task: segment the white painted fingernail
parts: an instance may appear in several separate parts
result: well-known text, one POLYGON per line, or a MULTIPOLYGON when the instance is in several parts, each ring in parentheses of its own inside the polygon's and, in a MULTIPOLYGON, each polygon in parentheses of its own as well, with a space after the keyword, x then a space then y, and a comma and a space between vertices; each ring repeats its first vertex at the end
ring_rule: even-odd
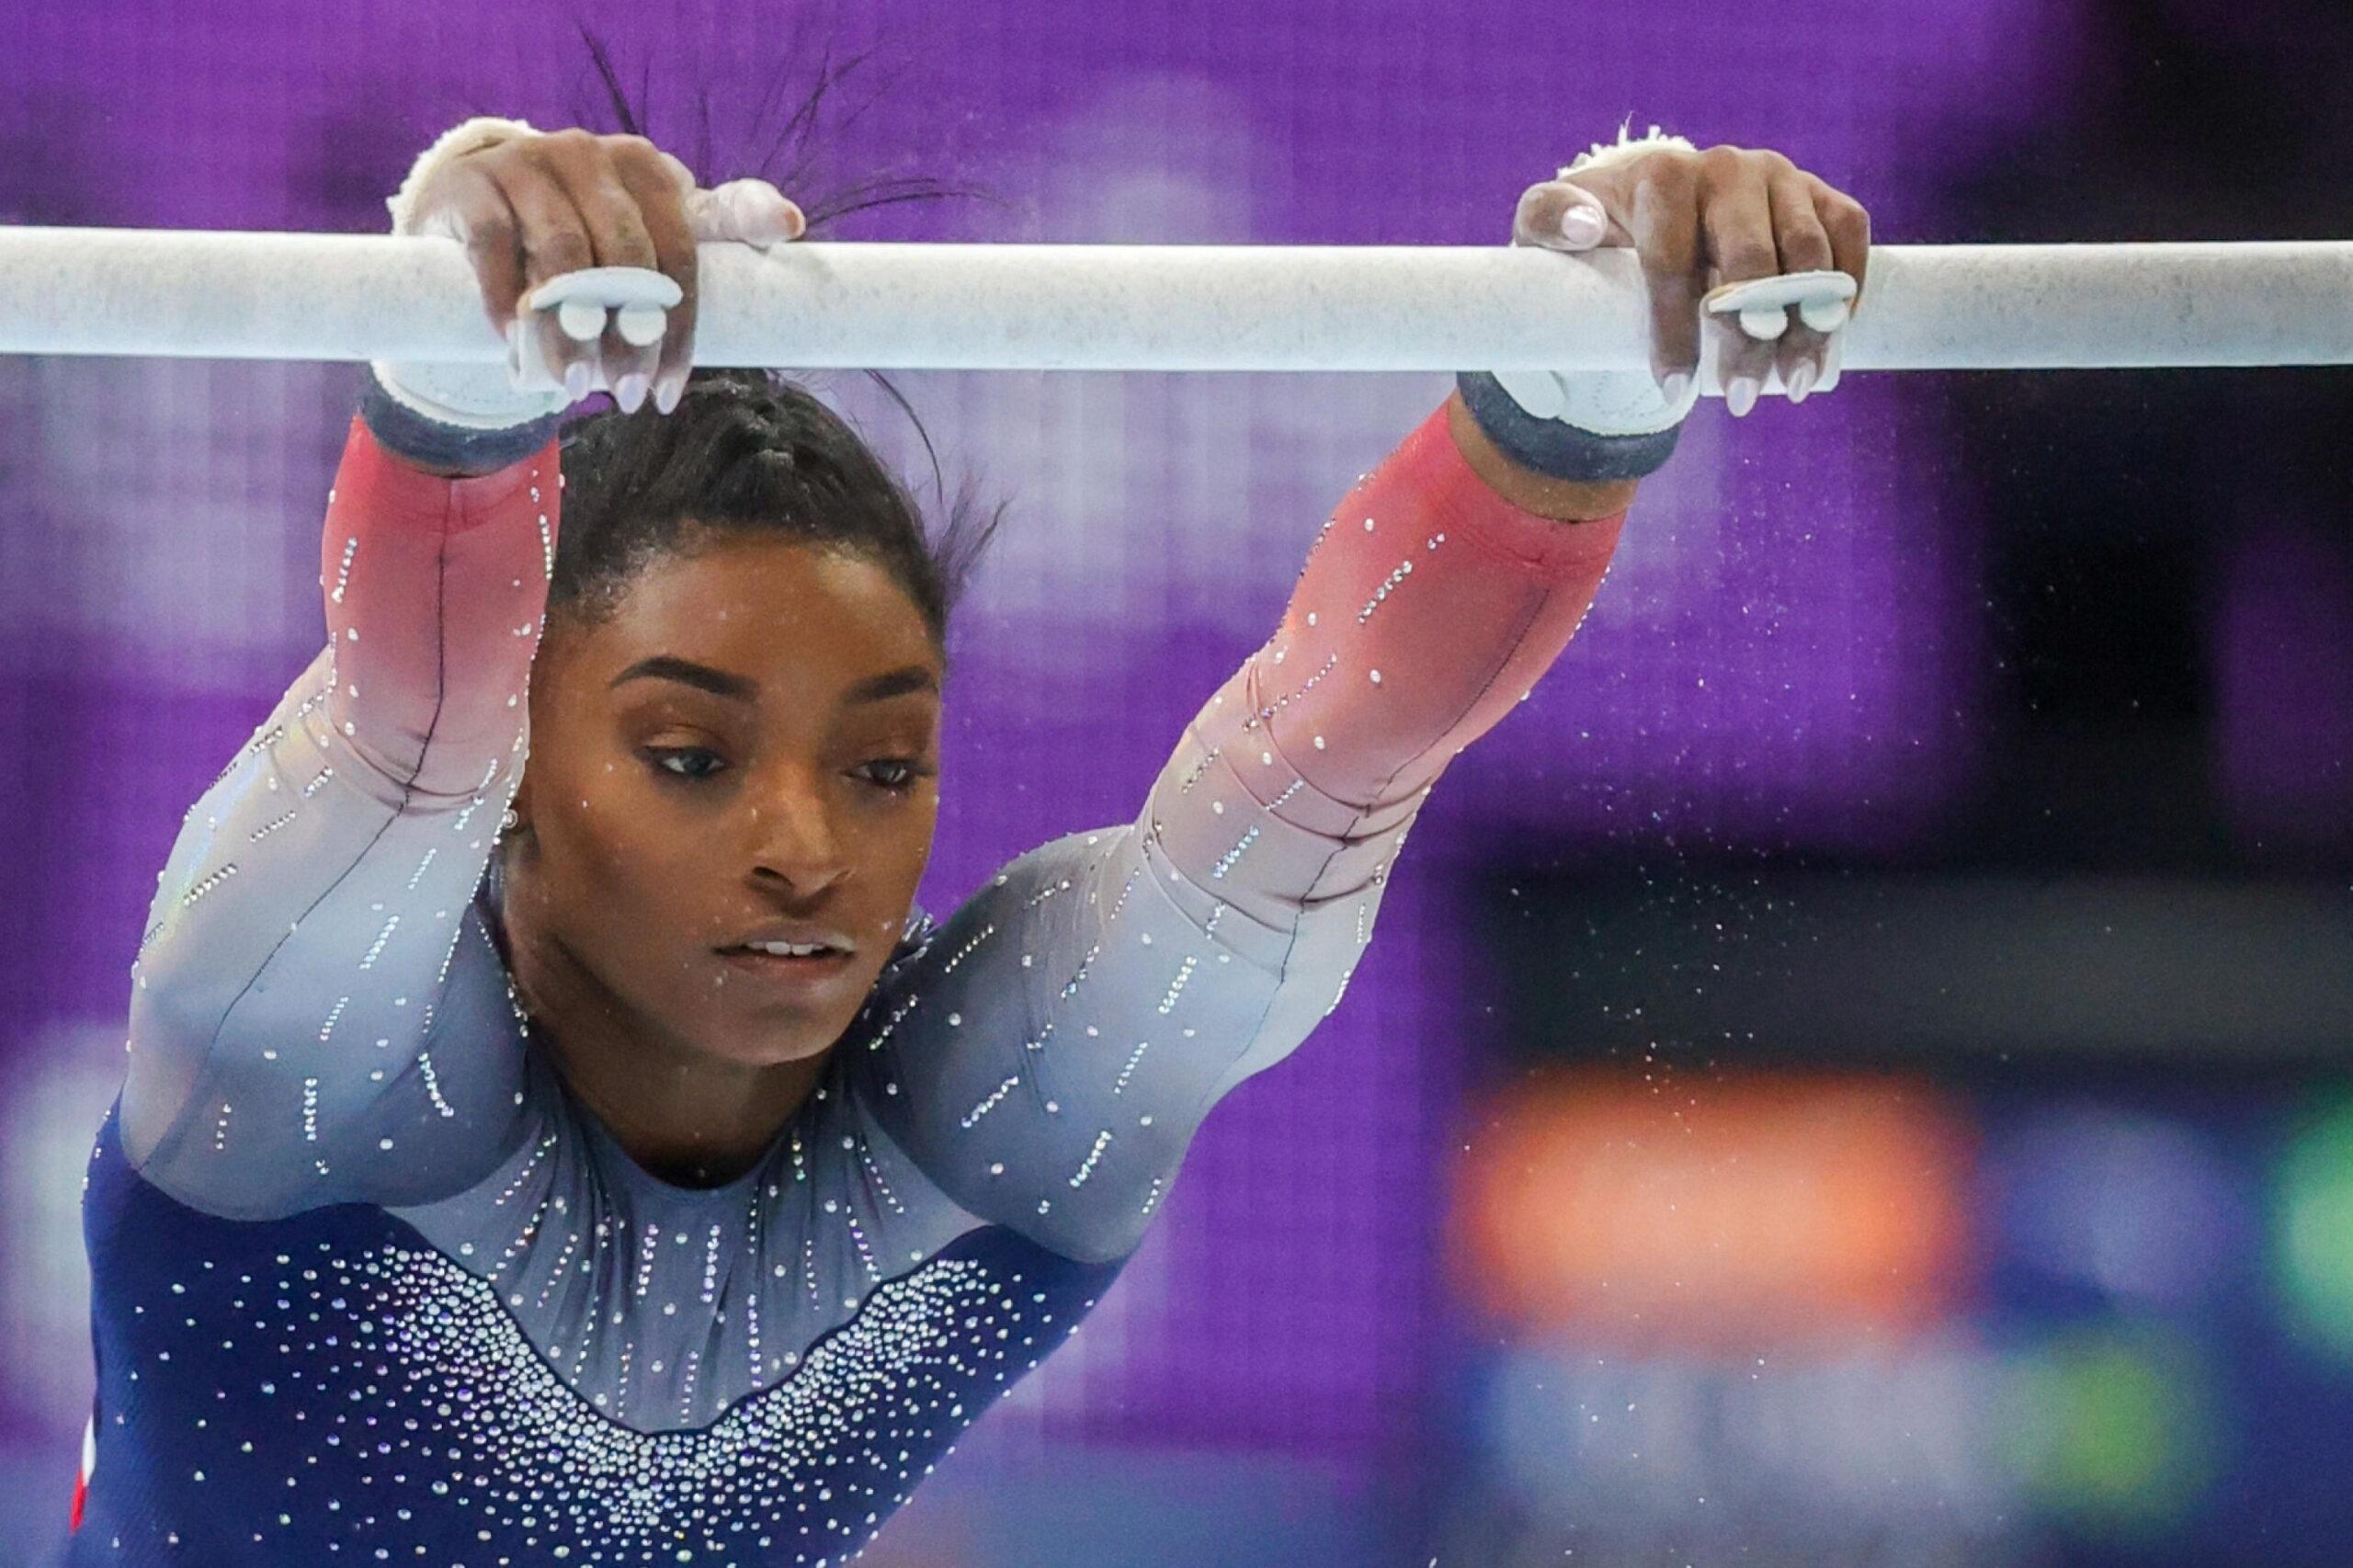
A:
POLYGON ((1590 206, 1574 206, 1564 212, 1560 222, 1560 229, 1564 239, 1574 244, 1590 244, 1600 237, 1605 226, 1601 215, 1590 206))
POLYGON ((1802 403, 1815 381, 1815 369, 1813 365, 1809 361, 1800 364, 1790 374, 1788 384, 1788 399, 1793 403, 1802 403))
POLYGON ((586 395, 589 387, 590 374, 587 365, 584 361, 574 360, 565 369, 563 379, 564 386, 567 395, 575 402, 586 395))
POLYGON ((1676 371, 1666 376, 1662 383, 1662 393, 1669 405, 1679 405, 1688 392, 1691 378, 1687 372, 1676 371))
POLYGON ((649 386, 649 378, 641 373, 631 373, 620 377, 614 389, 615 400, 623 413, 633 413, 642 404, 649 386))
POLYGON ((1735 417, 1744 416, 1755 405, 1761 383, 1755 378, 1743 375, 1733 378, 1726 389, 1727 403, 1735 417))
POLYGON ((659 413, 666 415, 674 411, 682 396, 686 379, 684 374, 675 371, 664 374, 657 382, 654 393, 655 404, 659 413))

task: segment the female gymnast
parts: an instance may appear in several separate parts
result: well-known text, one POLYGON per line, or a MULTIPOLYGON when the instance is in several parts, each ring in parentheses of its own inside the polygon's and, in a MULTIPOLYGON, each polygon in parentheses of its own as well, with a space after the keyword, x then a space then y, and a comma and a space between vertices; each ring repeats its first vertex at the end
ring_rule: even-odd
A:
POLYGON ((98 1381, 68 1563, 835 1564, 861 1549, 972 1420, 1071 1333, 1135 1248, 1205 1114, 1230 1089, 1287 1056, 1337 1002, 1371 935, 1389 868, 1448 762, 1519 702, 1565 645, 1598 587, 1640 477, 1667 460, 1708 351, 1738 415, 1775 373, 1794 398, 1835 373, 1839 310, 1798 309, 1768 340, 1701 318, 1711 286, 1833 267, 1862 286, 1869 236, 1863 209, 1778 153, 1624 133, 1519 198, 1513 244, 1637 246, 1654 312, 1652 372, 1459 377, 1457 392, 1344 498, 1315 540, 1279 627, 1188 724, 1133 821, 1061 837, 1015 859, 941 926, 912 904, 932 843, 953 552, 927 541, 910 497, 841 420, 801 389, 757 372, 691 372, 698 240, 787 243, 805 219, 772 185, 736 180, 711 191, 644 139, 479 120, 438 141, 392 202, 396 230, 462 239, 512 367, 376 365, 329 494, 321 559, 328 644, 190 812, 168 860, 133 971, 128 1077, 92 1153, 85 1200, 98 1381), (574 337, 531 291, 590 266, 656 269, 683 292, 650 334, 642 315, 574 337), (593 388, 619 405, 554 426, 593 388))

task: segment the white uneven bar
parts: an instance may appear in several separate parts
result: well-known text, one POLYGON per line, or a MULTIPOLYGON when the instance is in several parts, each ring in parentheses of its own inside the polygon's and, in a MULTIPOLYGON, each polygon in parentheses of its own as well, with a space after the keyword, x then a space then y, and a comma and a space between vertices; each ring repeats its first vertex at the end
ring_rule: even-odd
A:
MULTIPOLYGON (((798 242, 761 254, 737 244, 704 244, 698 363, 794 368, 1157 370, 1415 370, 1642 368, 1646 362, 1647 309, 1631 251, 1582 258, 1518 247, 1061 245, 798 242)), ((1858 317, 1842 333, 1846 370, 2336 364, 2353 362, 2353 242, 2255 242, 1997 246, 1876 245, 1858 317)), ((0 353, 302 359, 499 361, 505 346, 486 323, 462 247, 444 238, 0 226, 0 353)))

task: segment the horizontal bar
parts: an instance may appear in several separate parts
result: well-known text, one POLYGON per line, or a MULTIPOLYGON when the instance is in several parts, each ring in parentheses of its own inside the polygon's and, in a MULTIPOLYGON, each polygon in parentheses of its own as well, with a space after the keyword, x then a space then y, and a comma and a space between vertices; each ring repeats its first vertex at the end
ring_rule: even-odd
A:
MULTIPOLYGON (((1464 247, 999 244, 799 242, 761 254, 736 243, 703 244, 698 363, 793 368, 1155 370, 1415 370, 1641 368, 1647 363, 1647 306, 1635 256, 1622 248, 1579 257, 1515 246, 1464 247)), ((2353 362, 2353 242, 1874 246, 1858 316, 1841 333, 1846 370, 2336 364, 2353 362)), ((498 361, 506 346, 487 324, 462 246, 449 238, 0 226, 0 353, 335 360, 498 361)))

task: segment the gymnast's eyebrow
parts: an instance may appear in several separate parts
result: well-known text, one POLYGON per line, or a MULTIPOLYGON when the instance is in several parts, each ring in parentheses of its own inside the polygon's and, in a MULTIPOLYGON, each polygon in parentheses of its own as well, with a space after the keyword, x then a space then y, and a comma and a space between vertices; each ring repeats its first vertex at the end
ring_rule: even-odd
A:
MULTIPOLYGON (((654 655, 631 665, 609 684, 608 690, 637 678, 667 678, 738 701, 751 701, 758 691, 756 681, 673 655, 654 655)), ((933 671, 919 665, 907 665, 870 677, 849 687, 840 699, 843 706, 863 704, 923 690, 938 695, 940 687, 933 671)))

